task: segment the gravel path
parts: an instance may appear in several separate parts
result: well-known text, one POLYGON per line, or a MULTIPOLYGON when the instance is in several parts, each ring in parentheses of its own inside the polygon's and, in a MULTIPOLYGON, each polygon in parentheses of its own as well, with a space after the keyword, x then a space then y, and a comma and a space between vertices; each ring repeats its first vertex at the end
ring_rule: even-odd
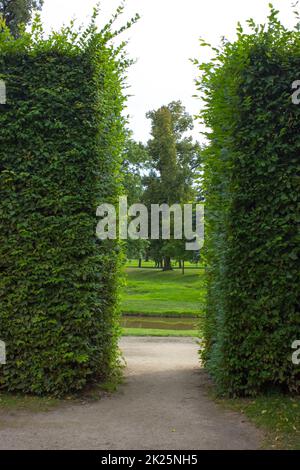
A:
POLYGON ((144 449, 186 450, 211 449, 255 449, 260 447, 262 437, 261 433, 248 423, 242 415, 218 407, 207 395, 205 384, 205 374, 199 369, 197 353, 198 348, 194 340, 187 338, 145 338, 130 337, 122 339, 121 344, 127 363, 126 380, 117 393, 95 402, 63 406, 47 412, 0 412, 0 449, 93 449, 104 450, 127 449, 131 450, 144 449))

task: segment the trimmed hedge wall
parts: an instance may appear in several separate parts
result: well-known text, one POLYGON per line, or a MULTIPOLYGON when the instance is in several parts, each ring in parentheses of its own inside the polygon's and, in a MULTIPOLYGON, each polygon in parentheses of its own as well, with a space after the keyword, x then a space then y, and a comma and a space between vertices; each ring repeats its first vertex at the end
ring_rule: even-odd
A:
POLYGON ((25 34, 15 42, 3 24, 0 36, 0 79, 6 80, 7 104, 0 107, 0 337, 7 344, 7 364, 0 367, 0 387, 7 390, 38 394, 60 395, 81 389, 88 383, 106 378, 118 363, 118 319, 117 304, 120 249, 116 241, 99 242, 96 237, 96 207, 103 202, 115 202, 120 191, 119 165, 123 139, 123 122, 121 115, 124 104, 122 85, 125 61, 108 41, 112 36, 109 31, 96 33, 95 17, 91 26, 80 37, 68 28, 46 40, 41 39, 39 21, 35 22, 32 34, 25 34))
POLYGON ((300 338, 300 138, 299 130, 300 108, 292 103, 292 83, 299 78, 300 64, 300 35, 298 31, 286 31, 277 20, 277 13, 272 7, 267 27, 256 26, 252 21, 248 21, 253 33, 247 34, 238 26, 238 39, 235 43, 224 42, 211 64, 197 64, 203 73, 199 86, 205 97, 206 105, 202 115, 206 124, 212 130, 208 134, 210 144, 205 151, 206 236, 207 282, 208 287, 206 316, 204 360, 220 391, 234 395, 254 395, 271 387, 278 387, 295 392, 300 392, 300 368, 292 363, 292 342, 300 338))

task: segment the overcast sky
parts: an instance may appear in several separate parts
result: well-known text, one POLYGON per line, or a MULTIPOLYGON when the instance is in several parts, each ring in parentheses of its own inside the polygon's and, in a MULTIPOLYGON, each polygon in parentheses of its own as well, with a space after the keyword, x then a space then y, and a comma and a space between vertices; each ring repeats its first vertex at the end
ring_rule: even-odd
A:
MULTIPOLYGON (((260 23, 266 21, 269 0, 126 0, 126 12, 122 20, 123 22, 137 13, 141 15, 140 21, 130 31, 128 50, 130 57, 138 60, 131 68, 128 75, 131 97, 128 103, 128 113, 130 117, 130 124, 136 139, 146 142, 149 137, 150 125, 144 114, 149 110, 155 109, 174 100, 181 99, 188 111, 194 115, 198 113, 200 102, 191 96, 196 92, 194 82, 197 72, 189 58, 208 59, 208 52, 203 48, 199 47, 198 38, 202 37, 210 43, 217 45, 222 36, 232 40, 235 36, 235 29, 238 21, 242 22, 251 17, 260 23)), ((45 0, 42 16, 46 29, 56 29, 64 23, 76 18, 79 24, 86 24, 97 1, 93 0, 45 0)), ((274 0, 273 4, 280 12, 281 19, 286 26, 294 26, 295 20, 291 4, 296 3, 289 0, 274 0)), ((104 24, 122 0, 101 0, 102 13, 99 19, 99 25, 104 24)), ((195 139, 202 140, 198 125, 194 132, 195 139)))

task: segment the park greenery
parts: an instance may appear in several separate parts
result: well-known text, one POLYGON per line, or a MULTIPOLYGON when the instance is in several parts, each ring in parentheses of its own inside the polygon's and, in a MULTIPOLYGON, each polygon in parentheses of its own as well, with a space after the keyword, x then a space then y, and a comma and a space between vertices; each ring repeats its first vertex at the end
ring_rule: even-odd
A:
POLYGON ((175 269, 170 272, 166 273, 159 269, 151 268, 146 268, 128 267, 126 270, 127 278, 126 285, 122 297, 121 308, 122 314, 130 314, 147 316, 176 317, 180 316, 189 317, 197 317, 204 309, 205 294, 204 273, 204 268, 188 268, 183 278, 179 269, 175 269))
MULTIPOLYGON (((131 62, 126 56, 126 42, 116 46, 113 39, 136 22, 137 16, 119 30, 114 30, 115 22, 123 12, 122 6, 100 32, 96 26, 97 8, 87 29, 78 32, 73 24, 45 38, 39 16, 30 25, 33 10, 42 8, 43 1, 3 0, 0 4, 0 80, 6 81, 7 103, 0 106, 0 337, 7 345, 9 360, 0 370, 0 405, 11 407, 37 402, 26 394, 57 398, 80 391, 88 384, 108 381, 120 366, 119 335, 200 337, 202 359, 215 384, 219 402, 243 412, 258 425, 268 430, 271 447, 295 448, 299 443, 299 369, 291 361, 291 343, 300 336, 299 301, 300 292, 299 265, 299 107, 291 102, 291 87, 300 64, 300 46, 299 23, 294 31, 286 30, 278 20, 278 12, 271 6, 267 25, 256 25, 252 19, 248 21, 249 33, 238 24, 237 40, 230 42, 224 39, 209 63, 194 62, 202 74, 196 82, 205 104, 200 116, 208 130, 205 148, 191 138, 193 119, 180 101, 175 101, 148 112, 147 117, 151 122, 151 139, 145 144, 135 141, 124 116, 126 71, 131 62), (103 201, 117 205, 118 197, 125 194, 129 204, 181 204, 205 200, 206 236, 204 252, 187 252, 184 247, 185 240, 96 240, 96 207, 103 201)), ((42 398, 40 403, 52 406, 52 399, 42 398)), ((202 47, 210 46, 201 40, 202 47)))
MULTIPOLYGON (((193 203, 200 199, 200 191, 196 184, 199 177, 201 165, 201 147, 198 142, 194 142, 189 133, 193 128, 193 117, 188 114, 180 101, 175 101, 147 113, 147 118, 151 120, 151 138, 146 145, 135 142, 129 138, 126 147, 123 167, 125 171, 124 186, 130 203, 143 202, 147 208, 150 215, 152 204, 166 204, 170 206, 177 204, 193 203)), ((185 250, 185 239, 179 240, 174 239, 174 228, 171 222, 171 240, 163 240, 161 236, 158 240, 128 240, 127 245, 127 258, 132 259, 138 258, 142 267, 142 260, 154 260, 156 266, 161 268, 165 271, 172 270, 173 266, 172 261, 182 264, 186 261, 198 261, 199 253, 185 250)))

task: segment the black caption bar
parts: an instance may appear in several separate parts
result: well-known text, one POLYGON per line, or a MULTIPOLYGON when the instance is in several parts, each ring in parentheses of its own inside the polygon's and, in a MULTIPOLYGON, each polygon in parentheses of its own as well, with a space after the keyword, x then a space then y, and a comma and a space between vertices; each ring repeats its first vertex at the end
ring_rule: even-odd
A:
POLYGON ((234 465, 235 464, 254 464, 259 463, 268 465, 273 463, 286 465, 295 462, 299 463, 300 451, 159 451, 127 451, 114 451, 4 451, 0 452, 0 464, 2 469, 4 464, 30 464, 31 468, 45 464, 49 465, 58 463, 81 464, 87 469, 114 467, 120 466, 127 469, 133 469, 141 467, 147 467, 158 466, 169 467, 174 465, 195 467, 199 465, 218 463, 234 465))

